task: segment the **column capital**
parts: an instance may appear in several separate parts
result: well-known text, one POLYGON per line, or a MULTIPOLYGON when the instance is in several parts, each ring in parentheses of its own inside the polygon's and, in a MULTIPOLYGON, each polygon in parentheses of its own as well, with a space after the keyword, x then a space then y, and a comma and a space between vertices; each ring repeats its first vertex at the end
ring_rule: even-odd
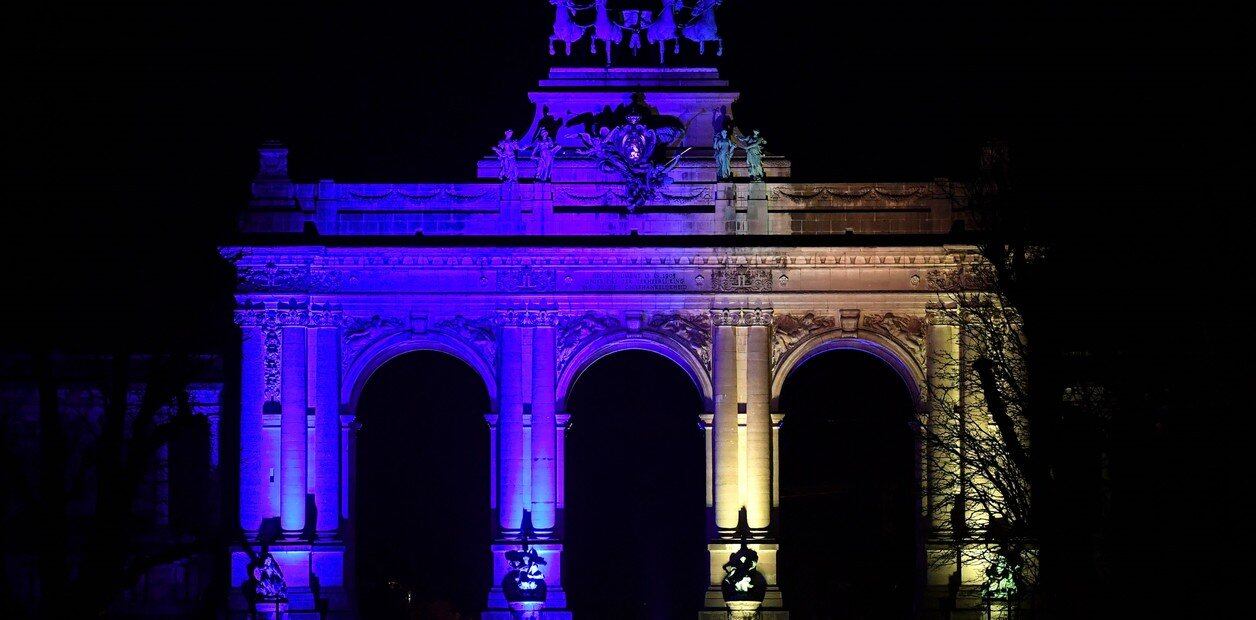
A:
POLYGON ((308 324, 310 327, 327 328, 337 328, 343 325, 345 317, 342 307, 338 304, 324 303, 316 303, 310 305, 308 313, 308 324))
POLYGON ((773 311, 771 307, 740 307, 712 308, 711 313, 711 321, 713 326, 760 326, 771 327, 773 320, 773 311))
POLYGON ((233 317, 235 323, 242 327, 260 327, 267 330, 272 330, 284 327, 297 327, 310 326, 316 315, 319 321, 330 321, 333 317, 342 315, 338 309, 333 310, 327 304, 317 304, 313 307, 306 301, 293 299, 272 304, 257 302, 243 302, 235 309, 233 317))

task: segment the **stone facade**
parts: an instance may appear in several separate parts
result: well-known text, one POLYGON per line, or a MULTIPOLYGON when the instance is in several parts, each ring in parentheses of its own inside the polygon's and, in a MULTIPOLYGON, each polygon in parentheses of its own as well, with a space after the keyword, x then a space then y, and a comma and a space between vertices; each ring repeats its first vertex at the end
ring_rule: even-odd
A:
MULTIPOLYGON (((292 614, 315 610, 313 583, 334 614, 348 614, 346 531, 354 525, 349 493, 354 481, 354 418, 359 396, 372 372, 396 356, 415 350, 437 350, 461 359, 482 377, 491 399, 493 506, 496 516, 494 585, 508 571, 503 552, 516 546, 525 511, 531 513, 539 551, 548 562, 549 588, 544 617, 567 617, 562 578, 563 442, 567 395, 580 372, 601 357, 627 348, 655 351, 684 368, 704 397, 710 542, 711 569, 707 605, 712 617, 725 617, 721 566, 747 535, 768 585, 762 617, 787 616, 788 584, 777 584, 774 513, 779 504, 779 391, 792 370, 814 355, 841 348, 865 351, 892 367, 924 411, 932 367, 959 343, 930 319, 941 292, 935 283, 958 280, 960 271, 983 260, 974 247, 944 245, 943 235, 967 222, 950 182, 791 184, 787 159, 767 158, 765 182, 749 182, 743 161, 734 162, 734 180, 717 183, 709 146, 713 126, 738 98, 713 69, 554 70, 531 97, 538 107, 532 127, 562 126, 552 182, 529 182, 529 161, 520 160, 520 182, 498 182, 495 158, 478 163, 478 183, 388 184, 296 183, 277 171, 275 146, 266 147, 252 205, 243 216, 244 243, 221 250, 239 273, 237 322, 243 335, 239 525, 251 533, 275 516, 288 533, 308 529, 305 495, 312 492, 318 516, 315 541, 287 540, 272 548, 288 579, 292 614), (573 151, 581 116, 641 103, 694 129, 669 148, 682 153, 670 184, 642 209, 629 210, 622 181, 573 151), (743 508, 748 531, 737 532, 743 508)), ((503 592, 493 589, 485 617, 510 617, 503 592)), ((242 550, 233 553, 233 583, 245 578, 248 558, 242 550)), ((924 523, 943 524, 948 515, 926 514, 933 503, 922 499, 924 523)), ((930 587, 944 592, 948 575, 930 575, 930 587)), ((921 453, 919 470, 928 493, 928 459, 921 453)))

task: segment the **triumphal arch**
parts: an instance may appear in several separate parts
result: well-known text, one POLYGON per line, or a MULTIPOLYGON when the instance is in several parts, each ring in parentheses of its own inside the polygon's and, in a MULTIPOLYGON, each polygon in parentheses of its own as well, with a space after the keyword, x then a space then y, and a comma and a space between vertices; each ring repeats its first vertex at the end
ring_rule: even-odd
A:
MULTIPOLYGON (((238 523, 252 542, 269 522, 282 533, 267 549, 282 572, 282 595, 260 586, 255 600, 246 584, 276 581, 252 547, 233 552, 233 607, 280 605, 296 618, 307 612, 352 615, 356 412, 363 389, 380 366, 409 351, 438 351, 460 360, 481 377, 489 398, 492 535, 483 540, 495 563, 484 617, 567 617, 563 533, 566 402, 573 383, 595 361, 621 350, 646 350, 667 358, 692 379, 706 409, 696 416, 705 434, 707 538, 691 541, 709 552, 708 613, 757 609, 762 617, 786 617, 791 591, 777 577, 778 531, 780 428, 789 413, 778 408, 782 386, 793 370, 824 352, 847 348, 872 356, 898 375, 928 424, 930 379, 940 361, 959 359, 957 330, 936 315, 940 286, 982 259, 975 249, 942 242, 967 219, 949 183, 804 183, 790 181, 790 160, 763 152, 763 138, 732 117, 740 93, 714 69, 714 38, 695 62, 677 64, 670 39, 658 44, 662 65, 603 66, 602 49, 619 54, 663 15, 609 15, 624 39, 602 43, 586 67, 557 64, 528 96, 537 108, 530 127, 517 127, 474 166, 475 181, 454 183, 385 183, 297 182, 289 177, 285 146, 264 144, 239 244, 221 249, 238 271, 236 322, 242 333, 239 432, 238 523)), ((917 452, 922 558, 953 517, 931 500, 929 455, 920 443, 917 452)), ((669 11, 674 36, 695 54, 699 35, 669 11)), ((945 591, 950 573, 930 571, 920 562, 925 592, 945 591)), ((556 53, 564 59, 563 37, 577 37, 558 23, 556 53)))

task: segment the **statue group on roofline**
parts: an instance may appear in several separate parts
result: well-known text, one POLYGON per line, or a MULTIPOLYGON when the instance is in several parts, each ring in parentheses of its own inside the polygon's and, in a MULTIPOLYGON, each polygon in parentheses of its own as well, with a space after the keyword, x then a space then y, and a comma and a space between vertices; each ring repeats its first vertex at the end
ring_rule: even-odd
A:
POLYGON ((726 181, 732 179, 732 160, 736 149, 740 148, 746 152, 746 159, 751 182, 763 182, 766 178, 763 163, 763 150, 767 142, 758 129, 753 129, 751 136, 733 135, 730 129, 726 128, 719 131, 714 138, 713 146, 717 167, 717 180, 726 181))
POLYGON ((625 195, 630 213, 644 206, 658 195, 659 190, 672 182, 670 174, 688 149, 661 163, 655 160, 656 149, 677 139, 676 130, 666 127, 651 129, 644 125, 639 114, 629 113, 625 123, 613 129, 604 126, 600 128, 597 137, 585 132, 578 134, 583 146, 577 151, 580 155, 596 159, 601 172, 619 175, 625 181, 625 195))
POLYGON ((556 12, 552 35, 549 39, 549 54, 556 55, 555 42, 563 42, 566 55, 570 56, 573 45, 580 42, 590 31, 590 54, 596 54, 598 41, 602 43, 607 65, 612 64, 612 47, 624 44, 625 36, 629 48, 635 56, 643 46, 643 41, 659 48, 659 64, 666 63, 667 43, 673 43, 673 54, 680 54, 682 38, 697 43, 699 54, 704 54, 707 42, 717 44, 716 55, 723 56, 723 40, 719 35, 715 12, 724 0, 695 0, 692 6, 685 5, 685 0, 662 0, 662 8, 656 16, 653 10, 628 9, 620 10, 617 21, 607 6, 607 0, 589 0, 582 2, 575 0, 549 0, 556 12), (591 11, 593 16, 587 24, 581 24, 577 18, 591 11))

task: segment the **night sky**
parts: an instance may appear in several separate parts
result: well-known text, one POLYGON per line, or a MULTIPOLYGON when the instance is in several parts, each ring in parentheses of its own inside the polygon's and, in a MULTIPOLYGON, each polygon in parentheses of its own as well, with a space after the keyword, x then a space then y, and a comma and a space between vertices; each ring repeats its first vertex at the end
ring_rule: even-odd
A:
MULTIPOLYGON (((1218 343, 1236 331, 1245 311, 1212 307, 1251 276, 1230 266, 1223 237, 1242 202, 1231 188, 1244 172, 1229 146, 1242 124, 1230 117, 1240 109, 1239 19, 1172 2, 964 2, 728 2, 719 13, 727 47, 721 70, 743 94, 736 119, 764 130, 773 152, 793 158, 796 179, 852 181, 915 181, 972 175, 977 145, 990 138, 1007 139, 1021 194, 1061 267, 1051 286, 1058 302, 1055 331, 1085 347, 1119 353, 1130 363, 1122 372, 1151 386, 1145 417, 1125 421, 1128 458, 1126 565, 1152 577, 1151 584, 1129 585, 1140 596, 1208 575, 1203 549, 1216 545, 1228 495, 1226 442, 1238 369, 1224 361, 1218 343)), ((294 179, 353 181, 451 181, 471 179, 475 162, 507 127, 523 130, 532 116, 525 92, 545 74, 552 7, 543 0, 412 2, 128 3, 24 3, 3 20, 5 79, 3 257, 7 268, 3 349, 151 350, 183 347, 231 354, 236 346, 230 320, 232 280, 214 247, 233 238, 236 214, 246 203, 259 142, 274 137, 289 143, 294 179)))

